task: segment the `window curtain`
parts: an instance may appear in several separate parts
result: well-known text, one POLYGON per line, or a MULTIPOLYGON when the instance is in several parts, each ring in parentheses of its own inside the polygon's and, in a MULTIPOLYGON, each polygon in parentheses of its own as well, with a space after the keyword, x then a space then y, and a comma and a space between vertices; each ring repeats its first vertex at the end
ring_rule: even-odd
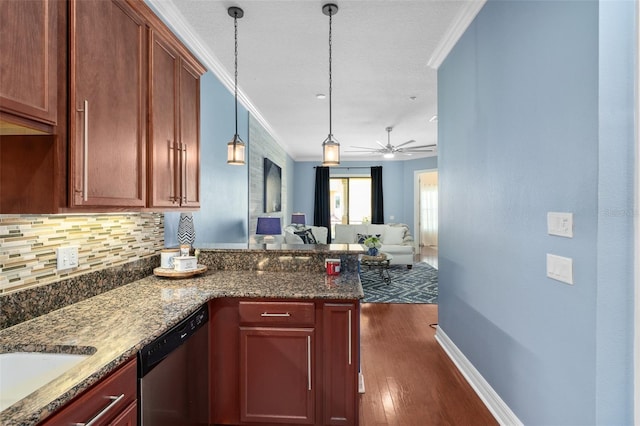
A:
POLYGON ((382 166, 373 166, 371 169, 371 207, 372 217, 371 224, 384 224, 383 196, 382 175, 382 166))
POLYGON ((314 210, 314 225, 326 227, 328 230, 327 241, 330 245, 332 237, 331 234, 330 211, 330 192, 329 167, 316 167, 315 187, 314 210))

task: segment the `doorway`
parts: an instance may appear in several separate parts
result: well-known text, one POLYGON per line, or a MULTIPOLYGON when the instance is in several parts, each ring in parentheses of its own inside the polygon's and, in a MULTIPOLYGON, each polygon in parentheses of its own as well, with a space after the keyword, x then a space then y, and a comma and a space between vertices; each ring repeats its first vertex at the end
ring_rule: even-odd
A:
POLYGON ((416 261, 421 262, 425 262, 437 268, 438 240, 438 170, 424 170, 415 172, 415 180, 414 184, 415 192, 415 207, 414 220, 415 228, 414 233, 417 245, 416 249, 417 257, 416 261))

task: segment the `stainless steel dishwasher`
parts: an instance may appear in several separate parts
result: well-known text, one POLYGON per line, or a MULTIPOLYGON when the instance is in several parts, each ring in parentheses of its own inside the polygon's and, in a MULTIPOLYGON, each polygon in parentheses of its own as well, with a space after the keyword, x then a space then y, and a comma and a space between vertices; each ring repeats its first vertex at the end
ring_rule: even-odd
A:
POLYGON ((138 352, 138 362, 139 422, 142 426, 193 426, 208 425, 209 415, 208 317, 208 308, 205 304, 185 319, 138 352))

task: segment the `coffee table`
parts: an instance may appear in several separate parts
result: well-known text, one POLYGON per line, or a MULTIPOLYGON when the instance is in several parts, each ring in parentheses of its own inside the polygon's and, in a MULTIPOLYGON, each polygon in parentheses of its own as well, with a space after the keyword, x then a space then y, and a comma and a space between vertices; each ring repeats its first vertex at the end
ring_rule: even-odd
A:
POLYGON ((380 252, 377 256, 362 255, 360 261, 362 266, 367 266, 369 270, 373 269, 377 269, 380 277, 384 283, 389 284, 391 280, 389 269, 390 262, 393 258, 393 256, 387 253, 380 252))

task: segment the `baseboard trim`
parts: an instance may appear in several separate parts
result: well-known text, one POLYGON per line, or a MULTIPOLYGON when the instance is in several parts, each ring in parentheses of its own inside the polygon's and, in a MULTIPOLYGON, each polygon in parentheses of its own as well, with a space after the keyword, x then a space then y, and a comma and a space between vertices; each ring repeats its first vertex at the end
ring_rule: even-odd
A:
POLYGON ((360 394, 364 394, 365 393, 365 389, 364 376, 362 372, 359 372, 358 375, 358 391, 360 394))
POLYGON ((437 327, 436 334, 436 339, 440 345, 486 406, 499 423, 500 425, 519 426, 524 425, 473 365, 440 327, 437 327))

